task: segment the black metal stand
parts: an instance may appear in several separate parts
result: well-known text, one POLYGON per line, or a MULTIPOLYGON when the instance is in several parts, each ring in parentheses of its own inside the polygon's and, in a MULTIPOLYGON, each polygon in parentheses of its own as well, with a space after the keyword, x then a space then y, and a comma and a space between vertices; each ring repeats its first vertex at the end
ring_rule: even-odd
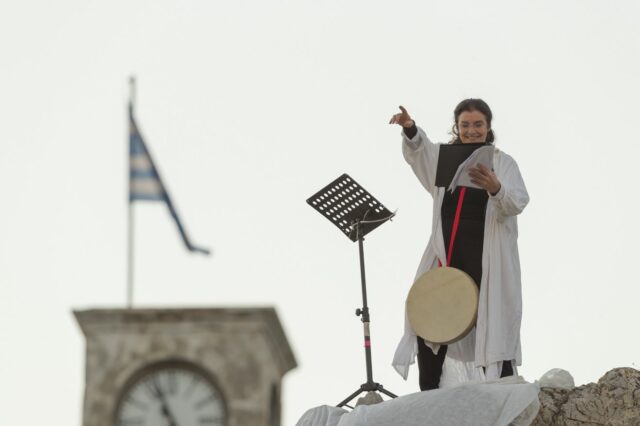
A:
POLYGON ((336 406, 340 407, 347 405, 352 400, 363 392, 380 392, 392 398, 398 397, 385 389, 382 384, 373 381, 370 331, 370 317, 367 298, 363 244, 365 235, 395 215, 388 210, 377 200, 346 174, 344 174, 315 194, 306 201, 309 204, 326 217, 353 241, 358 241, 361 278, 362 299, 363 303, 362 308, 356 309, 356 315, 361 317, 363 325, 367 381, 354 392, 336 406))

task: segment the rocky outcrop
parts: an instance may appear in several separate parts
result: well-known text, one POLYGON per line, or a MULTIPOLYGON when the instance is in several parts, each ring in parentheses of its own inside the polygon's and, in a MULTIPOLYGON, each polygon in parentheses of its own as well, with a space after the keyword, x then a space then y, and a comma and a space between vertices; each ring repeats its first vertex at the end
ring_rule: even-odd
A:
POLYGON ((537 426, 566 426, 589 425, 626 426, 640 426, 640 371, 630 368, 617 368, 608 372, 596 383, 592 383, 571 389, 542 387, 539 394, 540 409, 532 425, 537 426))

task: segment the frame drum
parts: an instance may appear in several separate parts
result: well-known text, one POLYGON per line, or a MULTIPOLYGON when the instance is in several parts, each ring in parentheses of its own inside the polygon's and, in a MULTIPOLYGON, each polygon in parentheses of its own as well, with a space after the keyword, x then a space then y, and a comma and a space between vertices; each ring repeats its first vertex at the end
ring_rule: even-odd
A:
POLYGON ((426 341, 441 345, 453 343, 463 338, 472 329, 476 322, 479 293, 478 287, 470 276, 463 271, 452 267, 439 267, 430 270, 419 277, 410 289, 406 303, 408 319, 415 333, 426 341))

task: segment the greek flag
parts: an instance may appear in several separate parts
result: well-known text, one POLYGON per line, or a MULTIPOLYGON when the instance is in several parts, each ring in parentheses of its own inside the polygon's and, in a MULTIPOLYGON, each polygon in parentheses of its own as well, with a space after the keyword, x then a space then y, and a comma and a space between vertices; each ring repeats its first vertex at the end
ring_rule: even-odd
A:
POLYGON ((205 254, 210 254, 209 250, 204 248, 198 247, 191 243, 172 203, 168 193, 163 184, 157 169, 153 162, 145 143, 135 121, 131 105, 129 108, 129 143, 130 149, 129 192, 129 203, 137 200, 160 201, 165 203, 178 228, 181 237, 188 250, 205 254))

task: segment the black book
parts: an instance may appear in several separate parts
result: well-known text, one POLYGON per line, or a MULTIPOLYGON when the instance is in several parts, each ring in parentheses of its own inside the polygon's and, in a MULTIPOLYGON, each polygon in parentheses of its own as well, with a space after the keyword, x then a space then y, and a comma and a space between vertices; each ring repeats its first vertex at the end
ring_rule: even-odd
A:
POLYGON ((439 148, 439 154, 435 182, 436 187, 449 187, 454 177, 459 166, 477 149, 481 147, 491 145, 486 143, 467 143, 465 144, 460 143, 456 144, 442 144, 439 148))

